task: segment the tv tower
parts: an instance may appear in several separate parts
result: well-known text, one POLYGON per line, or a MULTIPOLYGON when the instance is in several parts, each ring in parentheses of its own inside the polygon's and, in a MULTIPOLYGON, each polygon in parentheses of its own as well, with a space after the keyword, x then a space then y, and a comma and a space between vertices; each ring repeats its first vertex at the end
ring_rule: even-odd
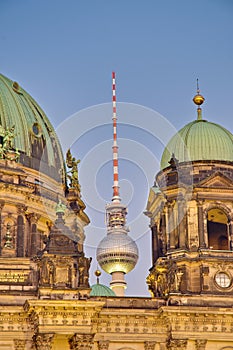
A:
POLYGON ((112 72, 112 95, 113 117, 112 116, 113 124, 113 144, 112 148, 113 154, 113 191, 112 202, 106 206, 106 217, 107 235, 102 239, 97 248, 97 260, 101 268, 112 276, 112 281, 110 282, 110 286, 117 296, 124 296, 124 292, 126 288, 127 284, 125 280, 124 275, 131 271, 136 265, 138 258, 138 249, 136 244, 128 234, 129 230, 126 224, 127 207, 121 203, 121 199, 119 194, 118 171, 118 156, 117 133, 116 95, 115 72, 112 72))

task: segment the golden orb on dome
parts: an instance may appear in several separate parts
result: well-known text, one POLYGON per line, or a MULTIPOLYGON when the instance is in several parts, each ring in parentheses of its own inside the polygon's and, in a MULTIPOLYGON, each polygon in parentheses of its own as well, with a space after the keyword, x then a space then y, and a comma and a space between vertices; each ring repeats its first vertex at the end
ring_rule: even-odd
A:
POLYGON ((101 275, 101 271, 97 269, 95 272, 96 277, 99 277, 101 275))
POLYGON ((205 100, 205 99, 202 95, 198 93, 198 94, 195 95, 193 99, 193 102, 197 105, 199 106, 202 105, 205 100))
POLYGON ((200 94, 199 83, 197 78, 197 94, 194 96, 193 101, 195 104, 199 106, 202 105, 205 100, 205 98, 200 94))

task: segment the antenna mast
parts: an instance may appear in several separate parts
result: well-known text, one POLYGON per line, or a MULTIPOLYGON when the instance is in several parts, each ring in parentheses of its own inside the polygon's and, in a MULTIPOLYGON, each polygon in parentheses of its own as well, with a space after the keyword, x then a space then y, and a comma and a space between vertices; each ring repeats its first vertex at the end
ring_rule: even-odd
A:
POLYGON ((118 171, 118 155, 117 134, 117 126, 116 105, 116 87, 115 76, 115 72, 112 72, 112 102, 113 114, 112 118, 113 122, 113 144, 112 148, 113 152, 113 194, 112 201, 115 202, 120 202, 119 190, 118 171))

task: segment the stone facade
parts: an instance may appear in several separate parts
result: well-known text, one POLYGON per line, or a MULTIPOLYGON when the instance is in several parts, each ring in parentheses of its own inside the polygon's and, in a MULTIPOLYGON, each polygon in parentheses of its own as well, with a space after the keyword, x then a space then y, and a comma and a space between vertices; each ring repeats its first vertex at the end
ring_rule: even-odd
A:
POLYGON ((18 307, 5 307, 0 313, 0 349, 55 349, 60 350, 72 349, 102 350, 115 349, 172 350, 180 349, 195 350, 219 350, 233 347, 232 333, 233 329, 233 314, 231 308, 232 298, 210 298, 200 296, 195 298, 191 297, 186 299, 179 298, 163 301, 159 298, 106 298, 102 297, 83 300, 32 300, 25 302, 24 306, 18 307))
MULTIPOLYGON (((85 256, 83 248, 85 226, 89 223, 81 197, 77 166, 79 162, 68 150, 66 160, 68 170, 55 168, 62 156, 51 126, 38 106, 31 111, 30 118, 26 115, 25 124, 29 123, 29 130, 22 127, 17 116, 13 115, 22 143, 28 139, 28 145, 19 151, 14 148, 14 128, 0 129, 0 144, 3 148, 0 159, 0 350, 193 350, 233 350, 233 166, 232 162, 210 161, 180 163, 173 156, 169 166, 158 174, 156 180, 157 185, 151 189, 147 207, 147 214, 150 219, 153 261, 147 280, 151 298, 123 297, 90 297, 89 274, 91 259, 85 256), (50 145, 52 164, 49 152, 39 159, 46 143, 50 145), (41 124, 34 120, 36 112, 41 124), (45 168, 40 168, 45 162, 45 168)), ((3 93, 13 95, 12 104, 20 94, 19 104, 26 92, 20 89, 17 83, 13 83, 13 93, 10 86, 4 93, 3 86, 0 97, 3 93)), ((6 118, 4 109, 1 114, 6 118)))

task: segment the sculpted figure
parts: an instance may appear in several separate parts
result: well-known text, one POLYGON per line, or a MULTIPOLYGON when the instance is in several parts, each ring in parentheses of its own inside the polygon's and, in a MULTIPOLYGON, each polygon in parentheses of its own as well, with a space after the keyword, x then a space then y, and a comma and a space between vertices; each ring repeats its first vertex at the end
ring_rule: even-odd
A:
POLYGON ((71 153, 70 148, 67 152, 66 157, 66 163, 67 165, 71 170, 67 172, 67 177, 69 178, 70 182, 70 186, 78 189, 79 191, 80 189, 80 187, 78 177, 78 163, 80 163, 80 159, 76 160, 76 158, 71 155, 71 153), (71 175, 69 174, 70 172, 71 174, 71 175))

